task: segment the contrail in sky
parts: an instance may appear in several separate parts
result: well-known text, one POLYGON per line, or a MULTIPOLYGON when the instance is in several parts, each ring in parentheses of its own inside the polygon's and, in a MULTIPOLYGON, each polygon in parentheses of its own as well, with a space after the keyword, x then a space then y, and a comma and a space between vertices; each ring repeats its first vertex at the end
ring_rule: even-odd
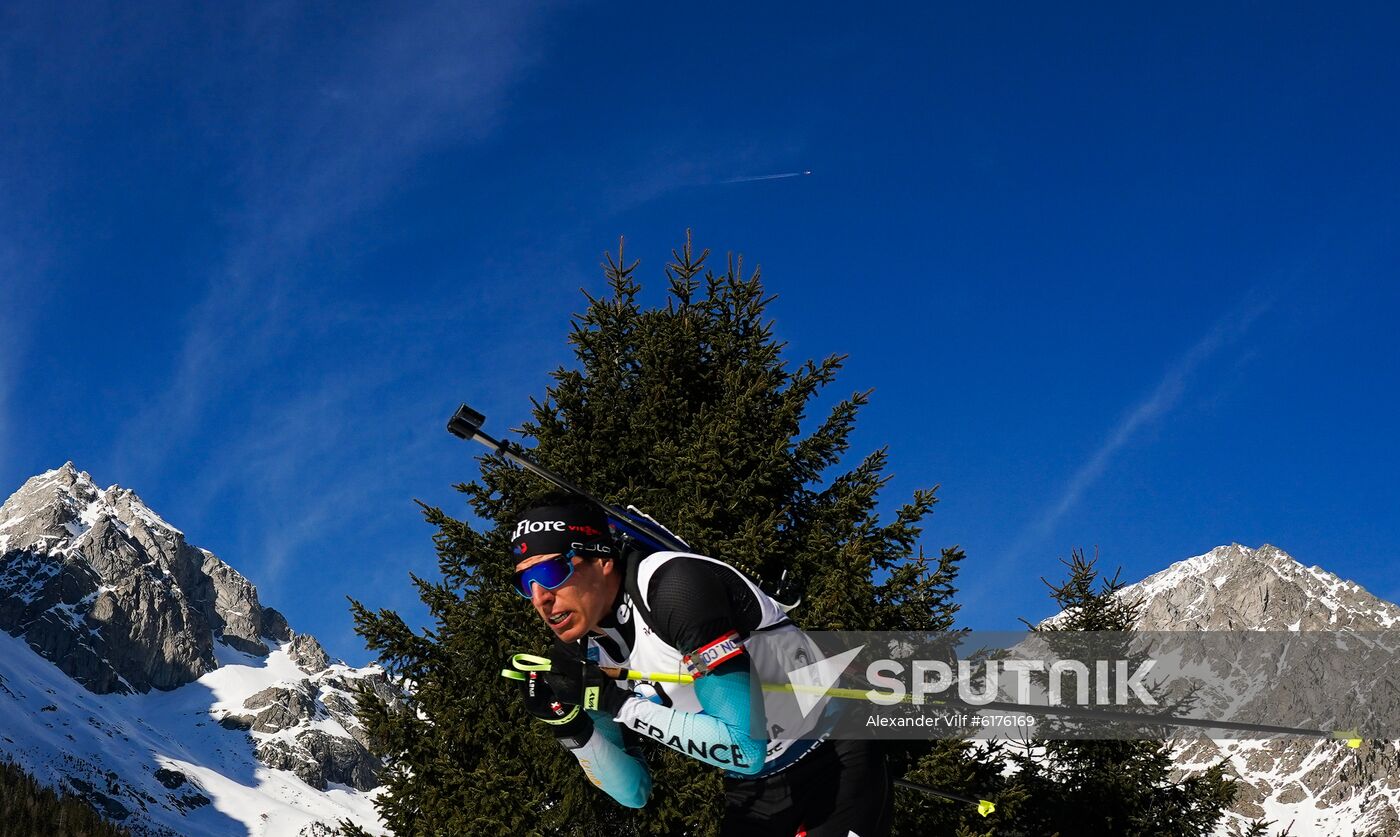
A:
POLYGON ((1002 561, 1003 565, 1015 560, 1050 537, 1059 521, 1078 503, 1086 492, 1107 470, 1113 457, 1143 428, 1157 421, 1175 407, 1185 390, 1191 374, 1229 342, 1240 338, 1272 305, 1272 299, 1257 301, 1248 298, 1245 304, 1221 319, 1170 368, 1151 393, 1132 408, 1071 478, 1056 501, 1043 511, 1039 519, 1024 530, 1002 561))
POLYGON ((721 181, 722 184, 731 184, 772 180, 792 178, 797 177, 808 176, 813 173, 809 170, 807 171, 795 172, 758 176, 732 178, 727 180, 721 181))

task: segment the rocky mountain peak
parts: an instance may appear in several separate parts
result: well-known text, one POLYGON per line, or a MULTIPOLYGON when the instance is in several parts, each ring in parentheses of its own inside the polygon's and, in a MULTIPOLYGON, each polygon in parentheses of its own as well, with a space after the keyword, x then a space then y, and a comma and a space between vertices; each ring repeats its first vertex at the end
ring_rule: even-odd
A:
POLYGON ((131 490, 114 485, 100 490, 89 474, 69 463, 31 478, 0 507, 0 628, 26 639, 31 647, 95 693, 141 691, 176 688, 217 667, 212 644, 218 640, 246 653, 267 654, 266 639, 285 641, 292 639, 284 617, 259 603, 256 589, 247 579, 212 553, 186 543, 184 534, 156 514, 131 490))
POLYGON ((1284 551, 1267 543, 1255 549, 1232 543, 1185 560, 1124 589, 1123 595, 1144 597, 1146 605, 1138 630, 1314 630, 1347 628, 1371 631, 1400 624, 1400 607, 1377 598, 1355 583, 1344 580, 1316 566, 1306 567, 1284 551))
POLYGON ((382 764, 368 749, 368 733, 355 715, 356 695, 368 690, 394 702, 399 694, 377 666, 356 669, 331 659, 313 635, 294 633, 281 613, 261 605, 256 587, 211 551, 195 545, 126 487, 102 488, 70 462, 29 479, 0 506, 0 630, 0 707, 10 722, 0 740, 0 756, 87 798, 140 835, 260 833, 271 811, 286 822, 305 823, 304 834, 330 833, 320 822, 349 816, 362 825, 374 825, 371 797, 382 764))
MULTIPOLYGON (((1143 598, 1144 610, 1136 628, 1143 631, 1338 631, 1373 634, 1400 626, 1400 608, 1317 566, 1306 567, 1283 550, 1268 544, 1253 548, 1234 543, 1179 562, 1119 592, 1122 596, 1143 598)), ((1227 773, 1238 780, 1238 795, 1219 835, 1241 833, 1247 821, 1263 817, 1291 827, 1289 833, 1314 837, 1350 837, 1355 834, 1400 834, 1400 781, 1387 766, 1395 764, 1400 752, 1395 742, 1367 741, 1356 751, 1328 741, 1309 738, 1217 739, 1186 738, 1175 752, 1178 776, 1190 775, 1224 759, 1227 773)), ((1267 699, 1293 706, 1318 704, 1313 713, 1322 718, 1328 697, 1308 688, 1305 678, 1295 690, 1279 675, 1276 661, 1263 660, 1264 676, 1284 685, 1267 699)), ((1300 653, 1288 663, 1298 670, 1324 670, 1328 659, 1300 653)))

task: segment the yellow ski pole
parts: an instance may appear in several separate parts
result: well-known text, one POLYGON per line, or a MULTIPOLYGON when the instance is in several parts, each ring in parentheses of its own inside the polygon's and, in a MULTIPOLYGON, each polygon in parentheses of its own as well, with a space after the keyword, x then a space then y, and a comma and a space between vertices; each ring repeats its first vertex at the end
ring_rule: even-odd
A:
MULTIPOLYGON (((997 701, 991 701, 966 707, 980 710, 1146 723, 1150 723, 1279 734, 1307 735, 1341 741, 1349 748, 1358 749, 1364 742, 1356 730, 1341 730, 1329 731, 1163 715, 1155 716, 1094 708, 1046 706, 997 701)), ((800 692, 850 700, 872 700, 871 690, 840 688, 826 688, 797 684, 763 683, 763 690, 771 692, 800 692)), ((690 674, 661 672, 642 672, 619 667, 599 667, 610 677, 616 680, 646 681, 668 683, 691 683, 695 680, 690 674)), ((502 676, 522 680, 527 678, 525 672, 550 670, 550 660, 546 657, 530 654, 516 654, 511 659, 513 670, 502 670, 502 676)), ((962 706, 957 702, 929 699, 931 705, 962 706)), ((911 703, 914 696, 906 693, 898 702, 911 703)))

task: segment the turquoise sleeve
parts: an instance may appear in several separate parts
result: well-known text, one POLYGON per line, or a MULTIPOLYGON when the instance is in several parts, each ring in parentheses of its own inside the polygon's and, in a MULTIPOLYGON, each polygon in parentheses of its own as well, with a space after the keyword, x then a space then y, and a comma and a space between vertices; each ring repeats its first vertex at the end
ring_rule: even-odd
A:
POLYGON ((645 806, 649 799, 652 783, 648 770, 639 756, 630 753, 625 749, 621 728, 605 713, 588 711, 594 725, 594 733, 582 747, 571 750, 589 780, 623 806, 636 809, 645 806))
POLYGON ((703 711, 699 713, 687 713, 640 698, 628 700, 616 718, 624 726, 698 760, 743 775, 756 775, 763 767, 767 742, 750 736, 750 674, 748 670, 733 667, 726 671, 712 673, 696 680, 694 686, 703 711))

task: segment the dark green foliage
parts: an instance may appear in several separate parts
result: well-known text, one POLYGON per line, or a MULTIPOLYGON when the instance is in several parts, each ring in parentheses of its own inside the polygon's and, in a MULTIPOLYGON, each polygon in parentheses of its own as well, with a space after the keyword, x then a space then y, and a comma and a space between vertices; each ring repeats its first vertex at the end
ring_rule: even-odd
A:
MULTIPOLYGON (((847 453, 849 437, 866 392, 839 401, 815 426, 804 428, 808 408, 842 366, 838 356, 788 369, 764 312, 768 302, 756 272, 746 277, 739 258, 716 276, 687 241, 668 268, 665 306, 643 308, 634 264, 609 254, 604 265, 611 293, 589 301, 570 332, 578 367, 560 371, 519 432, 538 461, 616 504, 635 504, 668 525, 698 551, 738 565, 771 588, 786 569, 786 598, 804 597, 796 618, 807 629, 946 630, 953 625, 952 585, 962 553, 953 547, 928 560, 916 547, 920 522, 935 504, 933 489, 919 491, 885 523, 876 514, 877 495, 887 482, 884 451, 871 453, 853 469, 828 477, 847 453)), ((391 674, 413 686, 404 712, 364 697, 361 715, 390 761, 380 810, 397 834, 712 834, 720 809, 720 771, 660 748, 648 754, 656 785, 652 802, 642 813, 624 810, 586 782, 576 763, 522 712, 512 686, 497 675, 509 653, 546 648, 548 634, 525 602, 510 592, 505 523, 549 486, 496 458, 484 457, 480 481, 459 485, 473 514, 491 527, 482 532, 436 508, 424 508, 439 553, 440 580, 414 579, 436 623, 430 634, 415 634, 395 613, 353 605, 358 630, 391 674)), ((897 758, 964 791, 961 747, 939 743, 900 751, 897 758)), ((934 833, 916 819, 923 802, 901 808, 901 834, 934 833)))
POLYGON ((0 762, 0 837, 33 837, 37 835, 58 835, 62 837, 129 837, 128 831, 107 821, 81 798, 65 793, 61 795, 39 783, 18 766, 8 762, 0 762))
MULTIPOLYGON (((1002 747, 996 742, 983 742, 980 748, 963 741, 941 741, 932 748, 922 747, 904 776, 908 780, 936 789, 948 790, 970 798, 986 798, 995 801, 996 810, 989 818, 982 817, 974 806, 944 799, 907 789, 897 790, 896 835, 951 835, 955 837, 990 837, 1007 833, 1006 824, 1014 821, 1024 792, 1007 784, 1000 774, 1004 768, 1002 747)), ((916 745, 920 742, 898 742, 916 745)), ((903 772, 896 766, 895 773, 903 772)))
MULTIPOLYGON (((1223 761, 1198 775, 1172 780, 1171 745, 1159 740, 1033 740, 1027 748, 1006 747, 1006 758, 1019 769, 1002 792, 1016 791, 1021 798, 1013 813, 1014 828, 995 832, 999 835, 1120 835, 1136 837, 1181 837, 1211 834, 1236 795, 1235 783, 1224 775, 1223 761)), ((1129 632, 1137 620, 1143 602, 1114 594, 1124 586, 1117 578, 1100 578, 1095 561, 1076 551, 1065 564, 1070 575, 1060 586, 1046 582, 1065 615, 1058 623, 1035 630, 1058 632, 1083 631, 1129 632)))
POLYGON ((1291 827, 1285 827, 1282 831, 1272 832, 1268 829, 1276 823, 1272 821, 1256 820, 1249 823, 1241 830, 1235 832, 1241 837, 1291 837, 1291 827))

